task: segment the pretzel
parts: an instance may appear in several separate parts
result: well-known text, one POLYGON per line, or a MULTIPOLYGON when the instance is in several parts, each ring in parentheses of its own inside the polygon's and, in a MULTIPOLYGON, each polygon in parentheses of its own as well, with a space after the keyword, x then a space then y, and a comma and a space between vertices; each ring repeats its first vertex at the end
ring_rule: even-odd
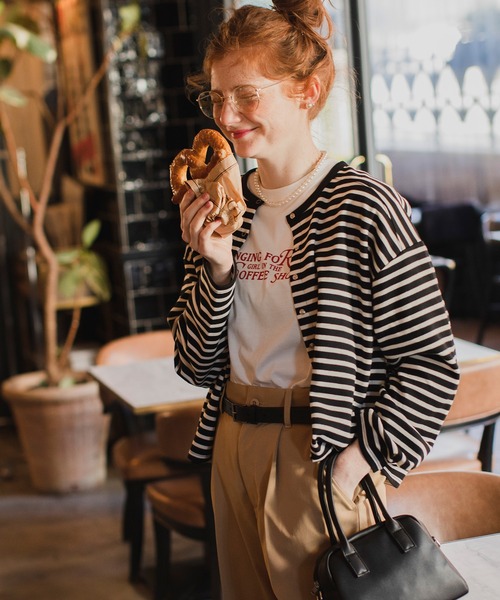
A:
POLYGON ((228 236, 241 227, 246 206, 241 193, 241 185, 239 190, 235 188, 234 181, 227 173, 229 169, 226 159, 232 157, 231 169, 237 169, 238 186, 240 179, 240 174, 229 144, 221 134, 214 130, 204 129, 195 136, 192 149, 185 149, 177 154, 170 166, 170 184, 173 192, 172 203, 179 204, 188 189, 194 190, 197 196, 204 192, 208 193, 214 205, 213 209, 206 219, 205 224, 218 220, 221 222, 215 233, 222 237, 228 236), (207 164, 206 159, 209 147, 213 149, 213 155, 207 164), (212 171, 223 161, 221 168, 206 179, 212 171), (190 177, 193 181, 188 181, 188 169, 190 177))
POLYGON ((177 154, 170 166, 170 184, 174 195, 172 200, 175 204, 179 204, 184 194, 187 190, 186 183, 189 169, 191 178, 196 179, 202 179, 206 178, 215 165, 231 154, 231 147, 224 137, 215 130, 207 129, 203 129, 195 136, 192 149, 185 149, 177 154), (213 154, 208 164, 205 162, 208 150, 211 146, 213 150, 213 154))

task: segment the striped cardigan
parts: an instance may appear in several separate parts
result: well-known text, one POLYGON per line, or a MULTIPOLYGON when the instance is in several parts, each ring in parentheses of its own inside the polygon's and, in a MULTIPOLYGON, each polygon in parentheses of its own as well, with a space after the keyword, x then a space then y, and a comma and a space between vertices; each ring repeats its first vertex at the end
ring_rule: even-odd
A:
MULTIPOLYGON (((374 471, 381 470, 393 485, 398 486, 408 471, 419 464, 432 447, 454 398, 459 378, 452 333, 429 254, 410 221, 410 206, 394 189, 342 162, 335 165, 316 190, 298 209, 287 217, 294 238, 294 251, 291 264, 290 283, 299 326, 312 364, 310 403, 312 410, 311 460, 319 461, 333 449, 340 451, 358 437, 364 455, 374 471)), ((227 325, 236 282, 222 288, 216 287, 210 278, 202 258, 188 246, 185 255, 185 277, 180 296, 167 318, 176 340, 175 364, 177 372, 188 382, 209 389, 190 454, 193 461, 210 461, 219 410, 219 404, 229 372, 227 325)), ((247 188, 248 174, 242 179, 247 206, 243 227, 233 235, 233 253, 240 249, 250 230, 252 218, 261 202, 247 188)))

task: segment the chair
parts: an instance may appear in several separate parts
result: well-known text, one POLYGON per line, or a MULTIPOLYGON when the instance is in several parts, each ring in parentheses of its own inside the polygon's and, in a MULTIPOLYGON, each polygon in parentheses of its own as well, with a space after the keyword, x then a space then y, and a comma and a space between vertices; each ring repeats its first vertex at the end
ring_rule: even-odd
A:
MULTIPOLYGON (((101 391, 102 399, 106 409, 128 425, 119 433, 120 437, 112 446, 112 463, 121 475, 126 491, 122 524, 123 538, 130 543, 129 580, 133 582, 139 580, 142 555, 144 524, 144 493, 146 484, 163 478, 177 475, 177 470, 166 465, 157 443, 155 429, 130 433, 134 428, 134 417, 112 398, 101 391)), ((171 331, 162 330, 121 337, 106 344, 97 352, 96 365, 121 365, 136 361, 174 355, 174 343, 171 331)))
POLYGON ((156 427, 159 445, 169 466, 185 469, 184 476, 159 481, 149 484, 145 490, 152 510, 156 549, 155 590, 154 600, 163 600, 168 597, 172 597, 171 541, 171 532, 175 531, 183 536, 204 542, 205 567, 209 575, 211 591, 211 600, 217 600, 220 596, 218 567, 210 490, 210 465, 194 465, 187 458, 188 451, 194 435, 201 411, 201 404, 177 408, 158 414, 156 420, 156 427))
POLYGON ((480 472, 440 471, 441 472, 410 473, 398 488, 387 486, 387 502, 390 515, 411 514, 422 521, 433 536, 443 543, 455 540, 500 532, 500 475, 480 472))
POLYGON ((474 470, 493 471, 493 445, 496 422, 500 415, 500 359, 493 359, 462 368, 460 381, 455 399, 443 425, 443 429, 436 442, 435 446, 424 460, 414 471, 418 472, 433 470, 474 470), (483 426, 483 431, 479 445, 474 439, 465 435, 465 430, 475 426, 483 426), (456 431, 460 434, 457 441, 456 431))
POLYGON ((439 256, 431 256, 432 263, 435 269, 439 287, 443 297, 446 306, 449 310, 451 307, 456 269, 456 263, 453 259, 439 256))
POLYGON ((474 203, 466 203, 448 204, 410 199, 416 217, 412 218, 421 238, 426 245, 431 256, 452 258, 456 264, 453 276, 453 301, 446 305, 452 314, 476 312, 483 306, 483 295, 482 291, 485 248, 482 219, 483 209, 474 203))
POLYGON ((489 324, 494 314, 500 312, 500 300, 499 296, 500 286, 500 213, 496 211, 485 213, 482 218, 483 226, 483 233, 486 251, 485 262, 486 280, 484 286, 484 297, 481 312, 479 326, 475 343, 482 344, 489 324))

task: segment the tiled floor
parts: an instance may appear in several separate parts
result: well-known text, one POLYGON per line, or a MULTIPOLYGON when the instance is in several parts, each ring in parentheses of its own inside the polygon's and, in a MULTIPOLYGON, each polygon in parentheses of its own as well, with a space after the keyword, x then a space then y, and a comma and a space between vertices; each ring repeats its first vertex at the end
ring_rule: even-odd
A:
MULTIPOLYGON (((107 600, 142 600, 152 598, 150 586, 144 585, 133 586, 127 582, 127 546, 120 540, 120 518, 123 496, 121 483, 111 469, 105 484, 99 489, 66 496, 50 496, 38 494, 30 487, 26 466, 13 428, 3 426, 0 430, 0 597, 3 600, 107 600)), ((201 555, 200 545, 175 536, 174 543, 174 554, 179 565, 187 566, 188 574, 197 572, 192 565, 201 555)), ((458 320, 453 323, 455 336, 474 341, 477 327, 475 321, 458 320)), ((154 555, 151 522, 147 520, 144 564, 149 568, 154 564, 154 555)), ((483 343, 500 351, 500 327, 490 327, 483 343)), ((193 600, 202 598, 185 583, 172 600, 193 600)), ((500 436, 496 436, 496 471, 500 473, 500 436)), ((187 579, 194 585, 193 577, 187 579)))
MULTIPOLYGON (((0 434, 0 600, 143 600, 152 598, 152 570, 154 563, 153 535, 150 517, 146 522, 144 563, 146 567, 146 583, 132 585, 127 581, 128 547, 120 539, 120 518, 124 494, 121 482, 110 468, 106 483, 97 489, 63 496, 46 495, 35 492, 30 484, 26 465, 13 428, 1 426, 0 434)), ((173 552, 176 562, 176 580, 182 582, 172 600, 206 600, 206 595, 200 593, 199 570, 202 553, 201 544, 173 535, 173 552)))

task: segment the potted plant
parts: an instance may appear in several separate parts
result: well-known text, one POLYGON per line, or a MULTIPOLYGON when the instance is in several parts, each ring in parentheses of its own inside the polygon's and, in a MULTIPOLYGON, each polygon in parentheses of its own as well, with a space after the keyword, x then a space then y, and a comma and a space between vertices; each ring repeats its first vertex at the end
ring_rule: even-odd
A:
POLYGON ((33 485, 40 491, 62 492, 94 486, 105 478, 105 443, 107 435, 107 416, 103 414, 97 384, 84 373, 71 372, 68 357, 78 327, 83 293, 91 293, 96 302, 110 298, 104 263, 90 248, 98 233, 100 223, 91 221, 83 231, 81 247, 60 251, 52 246, 45 232, 45 222, 57 165, 66 131, 86 106, 106 72, 109 62, 124 40, 136 28, 140 15, 139 5, 135 2, 120 8, 121 27, 119 35, 88 83, 84 91, 69 110, 61 112, 52 129, 47 158, 39 192, 35 193, 24 170, 19 168, 16 138, 5 105, 22 106, 27 100, 22 91, 9 85, 9 75, 19 53, 28 53, 46 62, 54 62, 57 57, 55 49, 37 34, 34 24, 17 10, 19 2, 8 8, 0 1, 0 44, 8 43, 12 47, 11 58, 0 58, 0 132, 4 147, 18 179, 19 188, 29 197, 32 218, 21 211, 15 197, 0 168, 0 196, 13 219, 33 241, 37 250, 41 285, 44 339, 44 368, 40 371, 16 375, 3 382, 2 393, 12 409, 27 460, 33 485), (62 299, 61 294, 74 312, 64 345, 60 349, 57 314, 62 299))

